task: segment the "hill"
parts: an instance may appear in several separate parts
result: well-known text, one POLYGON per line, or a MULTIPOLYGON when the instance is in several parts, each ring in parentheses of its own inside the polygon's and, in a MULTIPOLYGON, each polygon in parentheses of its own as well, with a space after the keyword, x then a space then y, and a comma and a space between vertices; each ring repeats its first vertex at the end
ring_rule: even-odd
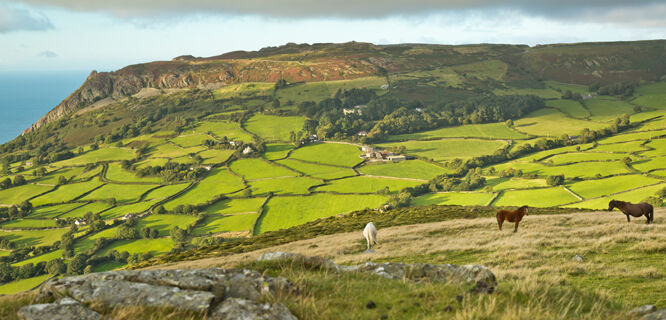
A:
POLYGON ((53 274, 74 274, 209 257, 220 250, 262 249, 320 233, 330 234, 359 229, 364 222, 357 220, 340 227, 341 216, 395 219, 390 225, 424 223, 471 215, 462 205, 483 213, 471 217, 492 216, 497 208, 528 205, 538 212, 566 212, 606 208, 611 198, 662 206, 666 190, 664 40, 536 46, 506 45, 477 45, 455 46, 410 44, 379 46, 365 43, 288 45, 251 52, 233 52, 210 58, 180 57, 173 60, 129 66, 111 73, 93 73, 79 89, 21 136, 0 147, 0 293, 11 293, 32 288, 53 274))

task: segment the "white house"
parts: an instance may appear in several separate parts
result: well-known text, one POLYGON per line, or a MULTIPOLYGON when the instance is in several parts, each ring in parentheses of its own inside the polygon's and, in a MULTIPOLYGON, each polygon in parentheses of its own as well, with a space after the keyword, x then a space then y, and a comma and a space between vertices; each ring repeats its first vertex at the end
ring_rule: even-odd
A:
POLYGON ((249 146, 247 146, 243 149, 242 154, 244 154, 245 155, 253 152, 253 149, 249 146))

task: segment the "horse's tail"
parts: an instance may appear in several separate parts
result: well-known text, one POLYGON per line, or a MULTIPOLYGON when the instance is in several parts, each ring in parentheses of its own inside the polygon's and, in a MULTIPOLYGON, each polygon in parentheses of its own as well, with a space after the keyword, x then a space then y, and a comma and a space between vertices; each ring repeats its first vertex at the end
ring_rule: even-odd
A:
POLYGON ((654 221, 654 207, 651 205, 649 205, 648 212, 648 222, 651 223, 654 221))

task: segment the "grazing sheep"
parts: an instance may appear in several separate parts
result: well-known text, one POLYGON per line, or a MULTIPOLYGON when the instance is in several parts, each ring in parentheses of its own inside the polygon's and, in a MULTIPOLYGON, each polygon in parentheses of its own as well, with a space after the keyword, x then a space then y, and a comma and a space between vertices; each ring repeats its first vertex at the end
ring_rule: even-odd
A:
POLYGON ((377 241, 377 230, 373 223, 369 222, 365 227, 363 231, 363 236, 365 237, 367 244, 367 248, 368 252, 370 250, 372 246, 376 245, 377 241))

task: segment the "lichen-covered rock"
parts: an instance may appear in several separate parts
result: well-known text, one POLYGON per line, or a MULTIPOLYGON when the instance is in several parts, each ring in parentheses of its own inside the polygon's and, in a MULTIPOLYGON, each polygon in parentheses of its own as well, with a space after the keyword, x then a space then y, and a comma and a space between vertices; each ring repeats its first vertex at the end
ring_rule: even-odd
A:
POLYGON ((218 305, 208 318, 212 320, 298 320, 285 306, 280 303, 276 303, 272 304, 237 298, 228 298, 218 305))
POLYGON ((666 320, 666 308, 663 308, 658 310, 647 314, 642 317, 641 320, 666 320))
POLYGON ((420 280, 439 281, 457 283, 473 283, 482 282, 492 287, 496 286, 496 279, 493 273, 487 267, 480 265, 466 265, 460 266, 449 264, 438 265, 426 264, 414 264, 392 263, 374 264, 376 263, 368 262, 361 265, 340 267, 342 272, 362 272, 373 273, 389 279, 397 279, 420 280))
POLYGON ((25 320, 41 320, 45 319, 54 320, 69 320, 73 319, 82 320, 97 320, 102 318, 102 315, 84 306, 76 300, 69 298, 62 298, 54 303, 46 304, 39 304, 22 307, 17 313, 19 318, 25 320))
POLYGON ((256 261, 291 261, 294 263, 301 264, 304 268, 309 269, 314 269, 334 271, 340 271, 339 266, 334 262, 332 260, 317 256, 307 257, 301 254, 286 252, 266 252, 259 257, 256 261))

